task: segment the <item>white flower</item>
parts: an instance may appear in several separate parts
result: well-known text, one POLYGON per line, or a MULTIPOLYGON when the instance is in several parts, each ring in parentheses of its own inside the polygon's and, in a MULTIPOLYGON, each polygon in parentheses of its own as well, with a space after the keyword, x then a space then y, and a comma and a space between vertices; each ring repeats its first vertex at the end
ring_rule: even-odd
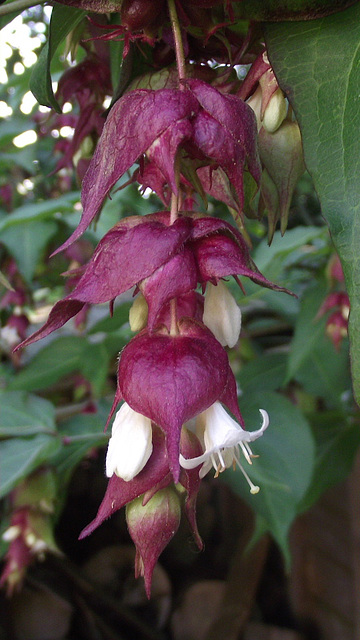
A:
POLYGON ((109 441, 106 459, 106 473, 107 477, 111 477, 114 473, 119 477, 126 481, 132 480, 145 466, 152 452, 152 435, 151 420, 143 415, 132 410, 128 404, 124 403, 116 415, 112 428, 112 434, 109 441))
POLYGON ((241 312, 234 298, 222 281, 219 281, 216 286, 210 283, 207 284, 205 298, 203 320, 204 324, 210 329, 222 346, 234 347, 239 338, 241 327, 241 312))
POLYGON ((259 491, 259 487, 253 484, 242 465, 239 457, 240 449, 249 465, 253 456, 249 443, 262 436, 269 423, 268 413, 264 410, 260 409, 263 421, 261 428, 252 432, 245 431, 232 419, 219 402, 216 402, 198 416, 196 424, 196 433, 203 442, 205 451, 202 455, 195 458, 186 459, 180 454, 180 465, 186 469, 192 469, 203 463, 199 473, 200 478, 204 477, 213 466, 216 472, 216 477, 227 468, 236 464, 242 472, 250 486, 250 492, 254 494, 259 491))
POLYGON ((281 89, 279 87, 273 94, 265 110, 263 118, 263 125, 267 132, 274 133, 280 127, 286 116, 288 107, 287 102, 281 89))

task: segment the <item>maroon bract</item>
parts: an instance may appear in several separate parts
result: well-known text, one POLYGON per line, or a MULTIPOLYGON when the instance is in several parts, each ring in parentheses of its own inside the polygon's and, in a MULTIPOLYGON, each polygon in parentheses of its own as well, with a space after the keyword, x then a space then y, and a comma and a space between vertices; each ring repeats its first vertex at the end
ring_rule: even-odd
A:
POLYGON ((105 61, 93 54, 88 54, 85 59, 78 64, 68 69, 62 76, 59 82, 56 97, 61 104, 72 101, 76 99, 81 109, 85 108, 90 102, 101 104, 105 96, 111 94, 112 88, 109 65, 105 61))
POLYGON ((202 81, 195 79, 189 79, 186 84, 196 97, 202 109, 195 118, 194 127, 194 141, 196 146, 208 157, 224 170, 233 186, 242 207, 243 203, 243 172, 246 164, 257 183, 262 175, 256 147, 256 135, 257 131, 256 120, 252 109, 236 96, 223 94, 213 87, 202 81))
POLYGON ((157 491, 152 498, 145 504, 138 498, 126 506, 126 520, 129 533, 136 547, 135 566, 135 577, 144 576, 145 588, 148 598, 150 598, 152 573, 159 556, 173 537, 179 527, 181 516, 180 496, 172 488, 168 487, 157 491))
POLYGON ((136 216, 125 219, 108 232, 100 242, 94 253, 93 257, 73 292, 57 303, 53 308, 45 325, 22 343, 22 347, 43 338, 62 326, 82 309, 85 304, 107 302, 112 300, 150 275, 180 248, 190 233, 191 221, 185 218, 179 218, 171 227, 160 220, 169 220, 169 214, 162 212, 158 214, 152 214, 146 217, 136 216))
POLYGON ((147 150, 161 134, 181 120, 191 115, 198 107, 197 102, 190 92, 166 89, 157 91, 141 90, 134 91, 122 97, 113 107, 110 112, 94 155, 83 181, 82 194, 83 214, 80 222, 76 230, 72 235, 57 251, 64 249, 78 238, 86 229, 100 210, 104 200, 116 182, 147 150), (151 121, 151 128, 147 125, 151 121))
MULTIPOLYGON (((175 162, 179 147, 184 145, 190 163, 194 158, 215 168, 221 167, 232 185, 241 209, 243 202, 243 173, 246 166, 256 181, 260 181, 260 166, 256 148, 256 120, 252 109, 236 96, 224 95, 203 81, 190 79, 183 90, 163 89, 155 91, 143 89, 133 91, 116 102, 110 112, 93 158, 83 181, 82 199, 83 211, 81 220, 76 230, 68 240, 58 251, 68 246, 84 232, 100 210, 105 198, 119 178, 137 161, 142 161, 145 153, 155 169, 151 186, 159 190, 160 197, 164 199, 164 178, 174 193, 178 193, 175 162)), ((205 185, 209 182, 206 176, 205 185)))
POLYGON ((220 219, 194 216, 181 216, 170 226, 170 212, 158 212, 144 217, 136 216, 126 218, 107 233, 97 247, 91 260, 73 292, 55 304, 45 325, 22 343, 22 347, 43 338, 62 326, 82 309, 85 304, 96 304, 111 301, 135 285, 139 285, 149 303, 149 330, 153 329, 162 306, 171 299, 195 289, 197 282, 203 285, 208 281, 216 283, 219 278, 242 275, 248 277, 258 284, 279 291, 287 291, 266 279, 258 270, 251 259, 246 243, 239 232, 231 225, 220 219))
POLYGON ((279 86, 269 61, 266 51, 263 51, 257 58, 252 65, 237 95, 243 100, 247 100, 254 92, 259 82, 261 85, 261 90, 262 94, 261 99, 261 104, 260 117, 263 118, 266 109, 273 95, 279 86))
POLYGON ((173 298, 178 297, 191 291, 196 289, 198 279, 196 261, 193 252, 189 247, 185 246, 174 256, 147 278, 142 281, 139 287, 145 298, 148 304, 148 327, 151 332, 154 327, 159 313, 162 307, 173 298))

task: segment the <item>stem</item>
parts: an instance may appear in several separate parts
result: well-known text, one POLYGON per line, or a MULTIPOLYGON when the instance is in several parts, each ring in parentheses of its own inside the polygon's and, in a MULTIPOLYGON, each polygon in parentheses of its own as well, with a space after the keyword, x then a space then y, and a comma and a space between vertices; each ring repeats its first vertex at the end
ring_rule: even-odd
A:
MULTIPOLYGON (((177 302, 176 298, 172 298, 170 302, 170 312, 171 316, 170 331, 170 335, 175 336, 173 335, 178 335, 177 318, 177 302)), ((178 196, 172 192, 171 200, 170 219, 170 224, 173 224, 176 220, 178 216, 178 196)))
POLYGON ((178 197, 176 194, 172 193, 171 198, 170 218, 170 225, 171 225, 175 222, 178 217, 178 197))
POLYGON ((14 0, 14 1, 0 7, 0 16, 5 15, 16 12, 21 12, 26 9, 40 4, 44 4, 48 0, 14 0))
POLYGON ((170 329, 170 335, 172 336, 176 336, 180 333, 179 332, 177 324, 177 300, 178 299, 174 298, 170 300, 170 312, 171 316, 170 329))
POLYGON ((175 0, 168 0, 168 5, 170 18, 175 44, 175 49, 179 80, 180 81, 179 86, 180 89, 184 89, 184 85, 181 81, 185 80, 186 76, 185 67, 185 59, 183 46, 180 26, 177 13, 175 4, 175 0))

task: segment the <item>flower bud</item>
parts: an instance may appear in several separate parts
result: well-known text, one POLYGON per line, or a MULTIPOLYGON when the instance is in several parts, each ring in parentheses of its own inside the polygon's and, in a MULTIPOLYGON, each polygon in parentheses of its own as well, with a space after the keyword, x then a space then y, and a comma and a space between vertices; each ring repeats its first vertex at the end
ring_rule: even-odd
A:
POLYGON ((341 311, 335 311, 328 319, 326 325, 326 333, 333 343, 334 347, 339 350, 343 339, 347 337, 348 333, 348 320, 344 316, 341 311))
POLYGON ((10 494, 10 503, 13 510, 10 520, 10 525, 3 533, 2 540, 9 544, 5 557, 5 563, 0 578, 0 587, 5 586, 10 596, 16 589, 20 587, 25 576, 28 566, 36 559, 43 560, 47 552, 59 553, 53 535, 53 524, 49 516, 54 510, 53 503, 56 489, 53 473, 45 469, 40 469, 17 486, 10 494))
POLYGON ((263 126, 258 135, 260 157, 263 164, 275 186, 279 197, 279 210, 278 217, 281 221, 281 231, 283 235, 286 229, 290 205, 293 193, 298 180, 304 172, 305 168, 303 157, 302 144, 300 131, 298 123, 285 120, 279 128, 273 133, 269 133, 263 126))
POLYGON ((150 597, 152 574, 159 556, 177 531, 180 522, 181 514, 180 500, 174 490, 168 487, 159 491, 143 506, 143 498, 139 497, 126 506, 126 519, 130 535, 136 547, 135 576, 143 575, 147 596, 150 597))
POLYGON ((129 322, 131 331, 135 332, 139 332, 146 326, 148 317, 148 306, 144 296, 140 293, 134 300, 129 312, 129 322))
POLYGON ((119 477, 126 481, 132 480, 145 466, 152 452, 152 435, 151 420, 143 415, 132 410, 128 404, 124 403, 121 408, 116 414, 112 429, 112 435, 109 441, 106 459, 106 476, 111 477, 114 473, 119 477))
POLYGON ((287 103, 283 93, 279 87, 273 94, 265 110, 262 123, 267 132, 274 133, 280 127, 284 120, 286 116, 287 112, 287 103))
POLYGON ((234 298, 222 281, 215 286, 209 282, 207 285, 205 297, 203 322, 212 332, 222 346, 234 347, 239 338, 241 327, 241 312, 234 298))

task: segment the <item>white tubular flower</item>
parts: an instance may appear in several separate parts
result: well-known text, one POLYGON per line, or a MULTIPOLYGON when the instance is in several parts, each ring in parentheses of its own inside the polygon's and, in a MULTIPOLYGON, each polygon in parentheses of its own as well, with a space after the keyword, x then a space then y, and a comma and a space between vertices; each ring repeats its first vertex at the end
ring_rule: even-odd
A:
POLYGON ((241 463, 239 455, 240 449, 249 465, 253 456, 249 443, 262 436, 269 423, 269 417, 265 410, 260 409, 263 421, 260 429, 252 432, 245 431, 232 419, 219 402, 215 403, 197 417, 197 434, 203 442, 205 450, 204 454, 195 458, 186 459, 180 454, 180 465, 186 469, 192 469, 202 464, 199 475, 202 479, 213 466, 216 472, 215 477, 232 465, 236 465, 240 468, 250 487, 250 492, 254 494, 258 493, 259 487, 253 484, 241 463))
POLYGON ((234 347, 239 338, 241 327, 241 312, 234 298, 222 281, 219 281, 216 286, 210 283, 207 284, 205 298, 203 320, 204 324, 210 329, 222 346, 234 347))
POLYGON ((280 88, 275 91, 270 100, 265 110, 263 118, 263 125, 266 130, 270 133, 274 133, 281 125, 285 118, 287 114, 287 102, 281 89, 280 88))
POLYGON ((146 301, 143 295, 140 292, 134 300, 129 312, 129 321, 130 327, 132 332, 137 332, 143 329, 146 325, 148 317, 148 306, 146 301))
POLYGON ((106 473, 107 477, 111 477, 114 473, 119 477, 126 481, 132 480, 145 466, 152 452, 152 435, 151 420, 143 415, 132 410, 128 404, 124 403, 116 415, 112 428, 112 434, 109 441, 106 459, 106 473))

